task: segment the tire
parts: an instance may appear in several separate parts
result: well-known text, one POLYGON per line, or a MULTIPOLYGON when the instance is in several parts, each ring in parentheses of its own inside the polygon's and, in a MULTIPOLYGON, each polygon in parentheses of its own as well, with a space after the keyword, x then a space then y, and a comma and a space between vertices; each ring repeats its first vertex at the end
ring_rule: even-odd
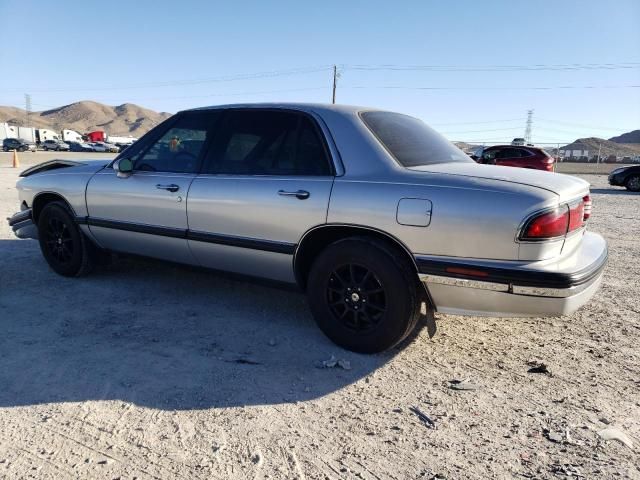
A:
POLYGON ((3 147, 3 151, 6 152, 10 151, 9 150, 8 147, 4 146, 6 147, 3 147))
POLYGON ((414 269, 401 254, 381 241, 365 237, 351 237, 334 243, 325 248, 314 261, 308 278, 307 293, 311 311, 319 327, 333 342, 346 349, 361 353, 378 353, 399 344, 415 327, 420 316, 420 300, 418 280, 414 269))
POLYGON ((639 192, 640 190, 640 175, 632 175, 626 179, 625 184, 626 189, 633 192, 639 192))
POLYGON ((97 249, 86 237, 81 231, 75 222, 67 206, 62 202, 52 202, 45 205, 38 219, 38 234, 41 251, 49 266, 57 273, 63 276, 74 277, 86 275, 93 269, 97 255, 97 249))

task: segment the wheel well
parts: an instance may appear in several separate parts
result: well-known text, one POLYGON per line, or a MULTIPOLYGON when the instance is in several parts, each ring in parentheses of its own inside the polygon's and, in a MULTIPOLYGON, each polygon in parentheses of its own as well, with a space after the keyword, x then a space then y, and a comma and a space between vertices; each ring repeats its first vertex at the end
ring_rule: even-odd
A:
POLYGON ((380 231, 365 227, 334 225, 330 225, 313 229, 305 235, 298 246, 294 259, 294 269, 296 280, 302 290, 306 290, 307 278, 314 260, 325 247, 339 240, 354 236, 374 238, 384 243, 389 247, 394 249, 408 260, 409 263, 417 274, 417 269, 414 258, 403 244, 396 239, 389 235, 380 231))
POLYGON ((73 211, 68 202, 61 195, 54 193, 43 193, 36 196, 33 201, 32 206, 32 216, 34 221, 37 225, 38 218, 40 213, 46 204, 55 201, 60 201, 66 204, 70 212, 74 212, 73 211))

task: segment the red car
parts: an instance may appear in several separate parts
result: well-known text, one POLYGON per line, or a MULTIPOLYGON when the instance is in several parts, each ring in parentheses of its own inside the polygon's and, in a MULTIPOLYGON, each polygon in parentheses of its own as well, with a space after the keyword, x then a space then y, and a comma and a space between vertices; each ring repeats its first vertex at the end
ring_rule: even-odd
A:
POLYGON ((478 163, 536 169, 550 171, 554 171, 554 158, 541 148, 526 146, 501 145, 497 146, 486 147, 478 149, 471 157, 478 163))

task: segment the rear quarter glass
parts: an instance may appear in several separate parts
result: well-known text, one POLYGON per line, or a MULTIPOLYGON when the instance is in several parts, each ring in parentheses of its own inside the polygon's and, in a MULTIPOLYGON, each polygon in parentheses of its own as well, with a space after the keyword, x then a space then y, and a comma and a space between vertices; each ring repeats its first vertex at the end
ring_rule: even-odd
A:
POLYGON ((461 162, 474 163, 472 159, 434 130, 429 127, 420 120, 406 115, 391 112, 379 111, 366 111, 360 113, 361 119, 378 140, 398 163, 406 168, 439 163, 461 162))

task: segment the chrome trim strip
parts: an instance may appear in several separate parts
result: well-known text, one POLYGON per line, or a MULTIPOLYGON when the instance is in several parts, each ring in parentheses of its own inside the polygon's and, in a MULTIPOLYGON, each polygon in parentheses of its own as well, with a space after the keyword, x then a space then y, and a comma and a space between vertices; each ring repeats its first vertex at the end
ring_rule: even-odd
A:
POLYGON ((423 282, 467 288, 470 288, 503 292, 509 292, 509 285, 505 284, 490 282, 467 279, 442 276, 427 274, 419 274, 419 278, 423 282))
POLYGON ((601 277, 601 273, 589 282, 568 288, 564 289, 539 287, 521 286, 509 284, 504 284, 457 278, 426 274, 419 274, 420 280, 424 283, 430 283, 457 287, 479 289, 507 293, 516 295, 552 298, 564 298, 574 296, 587 289, 601 277))
POLYGON ((513 285, 512 288, 512 293, 518 295, 544 297, 564 298, 573 296, 587 289, 603 275, 601 273, 590 282, 565 289, 533 287, 525 287, 513 285))

